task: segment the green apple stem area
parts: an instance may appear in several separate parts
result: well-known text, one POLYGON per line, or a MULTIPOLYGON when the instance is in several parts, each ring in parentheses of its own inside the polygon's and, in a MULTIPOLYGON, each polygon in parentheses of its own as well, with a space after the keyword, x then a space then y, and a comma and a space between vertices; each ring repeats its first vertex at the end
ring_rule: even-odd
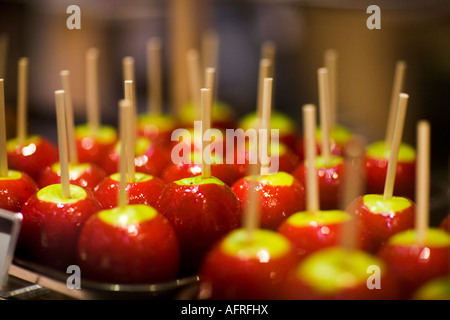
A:
POLYGON ((261 1, 218 1, 172 0, 163 5, 161 1, 118 2, 108 6, 103 2, 66 6, 57 1, 41 1, 35 6, 26 1, 0 1, 0 299, 154 300, 189 300, 191 305, 213 301, 308 300, 450 300, 450 218, 448 204, 448 162, 446 105, 449 74, 447 38, 449 22, 443 18, 449 8, 405 1, 366 8, 360 3, 261 1))

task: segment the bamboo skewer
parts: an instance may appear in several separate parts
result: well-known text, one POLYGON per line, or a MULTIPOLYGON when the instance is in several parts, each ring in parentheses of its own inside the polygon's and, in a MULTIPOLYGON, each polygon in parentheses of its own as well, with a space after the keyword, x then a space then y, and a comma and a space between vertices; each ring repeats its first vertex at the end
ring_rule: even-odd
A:
POLYGON ((338 109, 337 94, 338 89, 337 86, 337 66, 338 54, 336 50, 332 49, 325 50, 324 59, 324 64, 328 71, 329 75, 329 91, 330 99, 329 97, 330 105, 330 110, 329 123, 330 133, 336 125, 337 121, 337 107, 338 109))
POLYGON ((59 157, 60 169, 62 192, 62 197, 68 200, 71 196, 70 191, 70 182, 68 156, 67 133, 66 119, 65 110, 65 90, 56 90, 55 93, 56 110, 57 118, 58 147, 59 151, 59 157))
POLYGON ((127 106, 125 115, 128 121, 127 128, 128 128, 127 135, 123 137, 122 141, 126 146, 126 159, 128 178, 128 182, 133 182, 135 177, 135 155, 134 151, 136 131, 134 119, 135 119, 133 104, 134 94, 133 96, 134 88, 134 82, 131 80, 124 80, 124 91, 125 99, 130 103, 131 107, 129 109, 127 106))
POLYGON ((8 177, 8 170, 7 149, 6 126, 5 104, 4 83, 4 79, 0 79, 0 177, 8 177))
POLYGON ((124 99, 119 101, 119 124, 120 146, 119 171, 120 176, 118 198, 118 206, 122 209, 126 207, 128 203, 128 193, 126 188, 128 180, 127 178, 128 172, 127 173, 128 165, 128 158, 127 153, 130 153, 127 143, 127 138, 129 135, 129 130, 128 126, 130 121, 129 116, 132 108, 130 100, 124 99))
POLYGON ((162 75, 161 71, 162 59, 162 46, 161 41, 158 37, 154 37, 149 40, 147 44, 147 52, 148 68, 147 72, 148 76, 148 102, 148 113, 152 115, 158 116, 162 114, 162 75))
POLYGON ((76 144, 73 109, 71 88, 70 77, 70 70, 61 70, 60 74, 62 82, 62 87, 65 92, 65 106, 66 113, 65 111, 67 122, 66 120, 67 130, 67 134, 69 150, 69 159, 71 164, 78 164, 78 154, 76 144))
POLYGON ((271 108, 272 96, 272 92, 273 78, 265 78, 264 81, 263 93, 261 125, 260 129, 262 129, 263 135, 259 137, 260 141, 260 157, 259 155, 261 165, 260 174, 265 175, 269 174, 270 165, 270 161, 269 152, 271 144, 270 130, 271 108), (267 156, 267 159, 262 159, 263 156, 267 156))
POLYGON ((96 135, 100 127, 100 116, 99 93, 98 66, 99 49, 95 48, 89 48, 86 53, 86 98, 87 120, 88 125, 92 134, 96 135))
POLYGON ((331 130, 330 119, 331 115, 330 96, 330 86, 329 71, 325 68, 319 68, 318 71, 319 102, 320 114, 321 140, 321 153, 324 160, 327 165, 330 161, 331 155, 331 149, 330 136, 331 130))
POLYGON ((206 179, 211 177, 211 154, 206 154, 205 150, 210 143, 210 134, 206 135, 205 136, 205 132, 210 133, 211 125, 211 89, 207 88, 201 88, 201 110, 202 132, 202 155, 201 153, 202 161, 202 178, 206 179), (205 159, 206 156, 209 159, 205 159))
MULTIPOLYGON (((201 86, 202 80, 201 82, 200 68, 199 55, 197 49, 190 49, 186 54, 186 58, 188 70, 189 85, 190 91, 191 101, 195 108, 199 109, 199 116, 201 113, 200 109, 201 103, 201 86)), ((201 117, 196 117, 199 118, 201 117)))
POLYGON ((18 66, 18 94, 17 98, 18 102, 17 128, 17 141, 19 145, 23 144, 27 136, 27 126, 28 118, 27 120, 28 106, 28 68, 29 62, 27 57, 23 57, 19 59, 18 66))
POLYGON ((264 91, 264 79, 270 77, 270 60, 265 58, 260 60, 259 69, 258 82, 257 103, 257 118, 260 120, 262 117, 262 107, 264 91))

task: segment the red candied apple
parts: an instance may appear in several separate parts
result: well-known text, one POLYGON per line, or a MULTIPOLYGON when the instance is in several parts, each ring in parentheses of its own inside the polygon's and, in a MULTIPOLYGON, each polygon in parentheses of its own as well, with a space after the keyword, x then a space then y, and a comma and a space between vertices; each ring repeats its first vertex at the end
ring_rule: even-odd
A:
MULTIPOLYGON (((345 175, 345 170, 344 159, 339 156, 330 156, 330 160, 327 164, 322 156, 318 156, 316 159, 316 164, 320 198, 320 207, 324 210, 331 210, 339 208, 340 203, 343 191, 343 182, 345 175)), ((307 170, 307 167, 304 162, 299 165, 292 171, 292 175, 300 181, 306 187, 305 179, 307 170)))
POLYGON ((403 294, 403 298, 410 298, 413 292, 428 281, 441 276, 448 276, 450 273, 450 235, 441 229, 432 228, 428 228, 425 240, 422 245, 417 244, 417 232, 413 229, 406 230, 393 235, 383 247, 379 250, 378 255, 387 264, 391 272, 398 278, 403 294))
POLYGON ((297 212, 289 217, 279 226, 278 231, 293 243, 300 259, 304 258, 313 252, 325 248, 339 245, 345 231, 344 225, 352 219, 352 216, 343 211, 337 210, 319 210, 313 214, 307 211, 297 212))
MULTIPOLYGON (((136 171, 159 177, 165 167, 171 163, 171 156, 168 148, 158 144, 145 137, 137 137, 135 141, 135 165, 136 171)), ((112 174, 119 171, 120 145, 119 141, 109 152, 103 161, 102 166, 107 173, 108 174, 112 174)))
POLYGON ((101 125, 95 133, 91 131, 88 124, 77 125, 75 129, 75 134, 78 157, 80 163, 94 163, 101 166, 103 162, 103 158, 107 155, 112 147, 116 144, 118 139, 116 129, 107 125, 101 125))
POLYGON ((296 179, 288 173, 280 171, 274 174, 264 175, 252 175, 239 179, 232 187, 233 191, 239 199, 243 210, 247 209, 249 199, 247 196, 253 184, 252 182, 257 181, 257 186, 258 196, 261 200, 260 208, 261 216, 260 218, 261 228, 266 228, 276 230, 282 222, 284 220, 291 215, 305 209, 305 201, 304 186, 296 179))
MULTIPOLYGON (((201 152, 193 152, 191 158, 194 160, 182 161, 179 163, 172 163, 166 167, 161 175, 161 177, 166 184, 178 180, 189 177, 198 176, 202 174, 201 156, 201 152)), ((211 157, 211 175, 222 181, 231 187, 233 183, 237 181, 239 177, 239 175, 235 168, 232 164, 225 163, 225 159, 222 159, 219 154, 213 154, 211 157)))
MULTIPOLYGON (((134 182, 128 182, 126 187, 128 203, 131 204, 146 204, 155 207, 165 185, 165 183, 160 179, 156 177, 142 173, 136 172, 134 178, 134 182)), ((104 178, 94 189, 94 196, 100 203, 104 209, 107 209, 117 207, 120 182, 120 173, 115 173, 104 178)))
POLYGON ((292 270, 287 281, 285 299, 304 300, 385 300, 396 299, 398 296, 398 286, 394 278, 389 272, 384 262, 377 257, 364 251, 356 250, 351 250, 347 251, 340 247, 330 247, 314 252, 300 262, 296 268, 292 270))
POLYGON ((245 229, 235 229, 228 234, 212 248, 203 262, 200 270, 200 288, 199 299, 256 300, 267 300, 280 299, 287 275, 298 263, 293 246, 285 237, 278 233, 270 230, 256 229, 253 238, 248 240, 245 229))
POLYGON ((24 205, 21 211, 23 218, 21 230, 19 235, 18 248, 21 256, 29 260, 54 268, 65 271, 68 265, 76 264, 76 249, 79 233, 86 220, 93 214, 97 212, 101 209, 99 202, 94 198, 91 192, 78 186, 70 185, 70 198, 63 197, 62 188, 62 184, 53 184, 43 188, 33 195, 30 198, 24 205))
POLYGON ((138 135, 142 136, 147 137, 153 141, 157 141, 165 145, 169 144, 171 140, 171 136, 173 131, 178 128, 178 121, 173 117, 169 115, 152 115, 147 113, 139 115, 137 119, 137 131, 138 135))
POLYGON ((167 219, 154 208, 147 205, 137 204, 118 207, 101 211, 94 215, 87 221, 80 234, 78 245, 78 263, 84 277, 100 282, 136 284, 165 282, 176 279, 179 268, 179 245, 173 228, 167 219))
MULTIPOLYGON (((364 160, 364 167, 366 178, 366 193, 373 194, 383 193, 387 171, 390 151, 386 146, 385 141, 379 141, 368 146, 364 160)), ((415 184, 415 177, 416 155, 415 149, 411 146, 405 143, 401 143, 399 148, 394 190, 394 195, 407 197, 414 200, 415 184)))
MULTIPOLYGON (((332 155, 340 156, 344 155, 345 151, 345 147, 352 137, 351 131, 347 128, 343 126, 339 125, 335 125, 330 132, 330 150, 332 155)), ((305 158, 304 149, 304 137, 302 137, 297 140, 296 145, 294 149, 300 158, 300 162, 305 158)), ((317 150, 317 154, 321 154, 322 147, 321 140, 322 132, 320 127, 317 127, 316 132, 317 150)))
POLYGON ((47 166, 52 164, 58 161, 58 151, 56 146, 47 139, 41 136, 33 135, 26 138, 20 146, 15 138, 8 140, 7 145, 7 155, 9 168, 15 170, 27 173, 35 182, 38 178, 41 170, 47 166))
MULTIPOLYGON (((276 110, 272 110, 270 120, 270 128, 280 130, 278 131, 279 137, 279 142, 282 143, 288 147, 293 150, 296 148, 296 144, 298 139, 298 132, 297 128, 298 126, 292 118, 285 114, 281 112, 276 110)), ((255 111, 244 116, 238 123, 238 127, 245 131, 257 127, 257 115, 255 111)))
POLYGON ((0 176, 0 208, 3 209, 15 212, 20 212, 22 207, 27 200, 34 194, 38 191, 38 187, 35 181, 29 176, 25 173, 13 170, 7 170, 7 176, 0 176))
POLYGON ((240 212, 240 203, 236 196, 226 184, 215 177, 205 178, 201 176, 196 176, 172 182, 165 186, 158 202, 158 207, 160 211, 173 225, 180 243, 181 251, 182 267, 186 273, 196 272, 207 251, 209 251, 214 243, 230 231, 240 226, 241 221, 240 212))
POLYGON ((439 277, 429 281, 424 284, 417 289, 413 295, 412 300, 450 300, 450 275, 447 276, 439 277))
POLYGON ((448 214, 441 222, 439 225, 439 229, 440 228, 448 232, 449 234, 450 232, 450 214, 448 214))
POLYGON ((399 232, 412 228, 414 225, 414 219, 415 205, 410 199, 403 197, 393 197, 389 200, 384 200, 383 195, 373 194, 369 194, 359 197, 352 201, 348 206, 345 211, 353 215, 356 215, 360 223, 361 244, 363 249, 371 252, 375 252, 393 235, 399 232))
MULTIPOLYGON (((106 177, 106 172, 102 168, 97 165, 93 163, 80 163, 76 164, 69 164, 69 180, 71 184, 77 185, 81 187, 86 188, 92 191, 98 183, 106 177)), ((61 167, 59 161, 41 171, 37 182, 40 188, 47 186, 51 184, 61 183, 61 167)))

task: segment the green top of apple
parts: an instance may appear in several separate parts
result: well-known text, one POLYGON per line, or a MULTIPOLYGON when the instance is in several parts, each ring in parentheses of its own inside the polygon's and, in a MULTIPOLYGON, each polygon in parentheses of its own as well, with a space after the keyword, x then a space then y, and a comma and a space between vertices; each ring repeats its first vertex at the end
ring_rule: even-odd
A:
POLYGON ((54 184, 41 188, 37 193, 37 198, 42 201, 54 203, 61 203, 63 204, 74 203, 85 198, 87 195, 86 191, 81 187, 74 185, 70 184, 70 198, 63 198, 62 185, 60 184, 54 184))
POLYGON ((18 180, 22 178, 22 173, 18 171, 14 170, 8 169, 7 174, 6 176, 0 176, 0 180, 18 180))
POLYGON ((156 217, 158 213, 156 209, 150 206, 142 204, 136 204, 134 205, 128 205, 123 208, 117 207, 110 209, 99 211, 98 214, 99 219, 108 224, 113 226, 124 227, 135 224, 138 224, 152 219, 156 217))
POLYGON ((111 126, 105 125, 101 125, 98 129, 98 130, 93 137, 93 133, 88 124, 82 124, 75 127, 75 134, 78 140, 87 137, 92 137, 99 141, 99 142, 104 144, 108 144, 116 140, 117 138, 117 131, 111 126))
MULTIPOLYGON (((331 130, 330 135, 331 139, 337 144, 343 145, 344 144, 349 141, 352 135, 351 131, 347 128, 343 126, 339 125, 337 125, 331 130)), ((321 142, 321 135, 322 135, 320 126, 319 125, 316 129, 316 139, 321 142)))
MULTIPOLYGON (((29 153, 30 154, 34 153, 35 149, 35 145, 39 144, 41 140, 41 137, 37 135, 30 135, 25 138, 23 143, 20 147, 30 148, 29 153), (34 149, 32 146, 30 145, 34 145, 34 149)), ((7 141, 7 150, 12 150, 16 149, 19 145, 18 144, 18 139, 16 138, 12 138, 7 141)), ((26 149, 24 152, 26 153, 26 149)), ((23 154, 26 155, 28 154, 23 154)))
POLYGON ((245 229, 235 229, 228 234, 221 243, 221 248, 226 254, 237 257, 244 260, 253 259, 257 259, 262 263, 267 262, 271 259, 279 257, 289 252, 291 246, 289 241, 285 237, 278 233, 267 229, 258 229, 254 230, 253 239, 249 242, 247 232, 245 229))
MULTIPOLYGON (((268 146, 268 152, 269 156, 280 156, 284 154, 289 150, 287 146, 283 143, 281 142, 271 141, 269 145, 268 146)), ((246 141, 246 150, 253 150, 250 148, 255 147, 255 152, 259 146, 260 141, 248 140, 250 141, 246 141)))
MULTIPOLYGON (((429 247, 450 247, 450 234, 445 231, 441 229, 435 228, 428 228, 427 231, 424 246, 429 247)), ((417 236, 416 230, 410 229, 395 234, 388 239, 388 245, 403 246, 410 246, 415 244, 417 236)))
POLYGON ((286 172, 280 171, 277 172, 273 174, 263 175, 254 175, 246 176, 245 179, 262 183, 262 184, 274 186, 290 186, 292 185, 294 181, 294 177, 290 174, 286 172))
MULTIPOLYGON (((90 166, 90 164, 86 163, 81 163, 77 164, 69 164, 69 173, 70 179, 74 180, 80 177, 82 173, 86 172, 87 170, 90 166)), ((59 176, 61 171, 60 163, 58 162, 51 165, 51 167, 52 171, 57 173, 59 176)))
MULTIPOLYGON (((278 111, 273 111, 271 114, 270 125, 271 129, 278 129, 280 136, 297 132, 297 124, 287 115, 278 111)), ((251 112, 243 117, 238 126, 244 130, 251 128, 255 128, 257 123, 257 116, 256 112, 251 112)))
MULTIPOLYGON (((387 148, 385 141, 378 141, 371 144, 367 147, 366 155, 371 158, 382 159, 388 160, 390 153, 390 149, 387 148)), ((399 162, 411 162, 415 161, 416 157, 416 152, 414 148, 408 144, 402 142, 399 148, 398 159, 399 162)))
MULTIPOLYGON (((152 142, 149 138, 138 136, 135 140, 134 144, 134 148, 135 156, 139 156, 144 154, 147 149, 149 148, 152 142)), ((120 153, 121 145, 121 141, 118 141, 115 146, 115 150, 116 150, 119 155, 120 153)))
POLYGON ((138 127, 143 127, 151 125, 155 126, 156 129, 164 131, 169 131, 173 129, 176 125, 176 121, 170 116, 165 114, 159 115, 154 115, 146 113, 138 115, 138 117, 137 121, 138 127))
POLYGON ((177 184, 177 185, 184 186, 198 185, 209 184, 215 184, 224 186, 226 184, 217 178, 212 176, 208 178, 203 178, 201 174, 198 176, 190 177, 181 179, 173 182, 177 184))
MULTIPOLYGON (((143 182, 151 180, 154 178, 152 175, 147 174, 139 172, 135 172, 134 178, 134 182, 143 182)), ((111 180, 120 181, 120 173, 114 173, 110 175, 111 180)))
MULTIPOLYGON (((315 159, 315 164, 316 168, 331 168, 343 163, 344 161, 343 157, 338 156, 334 155, 330 155, 329 160, 327 163, 322 155, 318 155, 315 159)), ((309 164, 308 163, 307 159, 305 159, 304 162, 305 165, 309 164)))
POLYGON ((313 226, 323 226, 345 222, 351 220, 351 215, 344 211, 338 210, 320 210, 312 214, 306 211, 299 212, 295 213, 288 217, 286 221, 291 225, 298 227, 302 227, 310 225, 313 226))
POLYGON ((388 200, 383 200, 383 195, 375 194, 369 194, 363 196, 363 204, 368 208, 371 213, 378 214, 385 214, 391 212, 400 212, 408 208, 412 205, 411 201, 403 197, 399 197, 395 196, 388 200))
MULTIPOLYGON (((195 151, 190 153, 191 157, 190 161, 195 164, 201 164, 202 162, 202 152, 197 150, 193 150, 195 151)), ((224 163, 224 161, 223 156, 218 153, 215 152, 210 154, 210 164, 220 164, 224 163)))
POLYGON ((450 300, 450 276, 439 277, 431 280, 426 283, 419 288, 413 296, 413 300, 450 300))
POLYGON ((378 258, 363 251, 357 250, 347 251, 339 247, 332 247, 317 251, 306 257, 296 270, 297 277, 305 281, 319 292, 323 294, 333 294, 342 289, 356 286, 367 281, 368 275, 367 271, 369 266, 378 266, 380 270, 384 270, 384 263, 378 258))
MULTIPOLYGON (((230 105, 224 102, 220 101, 215 101, 212 106, 212 112, 211 110, 213 120, 227 120, 233 118, 233 113, 230 105)), ((183 122, 187 122, 200 121, 200 107, 195 106, 191 101, 180 110, 179 117, 183 122)))

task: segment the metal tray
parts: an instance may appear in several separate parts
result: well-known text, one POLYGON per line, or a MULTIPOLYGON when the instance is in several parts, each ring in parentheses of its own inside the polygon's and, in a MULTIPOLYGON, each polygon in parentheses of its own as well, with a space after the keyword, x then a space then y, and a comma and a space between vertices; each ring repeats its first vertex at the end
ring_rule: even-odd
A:
POLYGON ((71 289, 66 285, 67 278, 71 275, 31 262, 15 258, 10 266, 9 271, 9 275, 26 281, 31 284, 29 290, 24 289, 16 292, 27 292, 37 290, 45 292, 44 288, 59 293, 70 298, 84 300, 94 300, 103 299, 107 300, 116 299, 153 299, 157 300, 166 299, 175 299, 178 293, 182 290, 197 283, 199 279, 197 275, 182 277, 173 281, 154 284, 123 284, 105 283, 81 279, 81 289, 71 289))

